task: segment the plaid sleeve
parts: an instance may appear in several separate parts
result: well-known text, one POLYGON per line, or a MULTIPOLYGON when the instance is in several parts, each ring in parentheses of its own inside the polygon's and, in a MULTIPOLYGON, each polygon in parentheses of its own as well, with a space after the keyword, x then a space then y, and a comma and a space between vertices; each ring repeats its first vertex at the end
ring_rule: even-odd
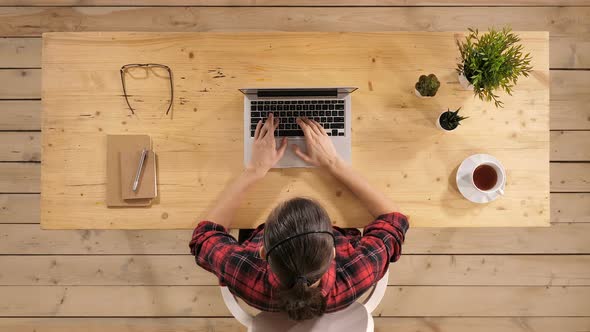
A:
POLYGON ((334 289, 327 302, 331 303, 330 312, 342 309, 356 300, 373 286, 386 272, 390 262, 396 261, 400 257, 402 244, 409 225, 406 217, 402 214, 395 212, 382 215, 365 227, 363 235, 355 246, 348 241, 339 240, 337 245, 338 275, 334 289))
POLYGON ((192 254, 194 255, 197 264, 206 270, 213 273, 218 277, 221 284, 225 286, 225 267, 231 252, 235 250, 239 245, 237 241, 229 234, 223 226, 209 221, 202 221, 194 230, 189 246, 192 254))
POLYGON ((397 261, 401 257, 402 247, 409 224, 406 216, 400 213, 394 212, 393 213, 385 214, 378 217, 371 223, 364 228, 363 234, 357 250, 361 250, 366 257, 370 258, 369 262, 376 281, 380 280, 387 270, 389 263, 397 261))

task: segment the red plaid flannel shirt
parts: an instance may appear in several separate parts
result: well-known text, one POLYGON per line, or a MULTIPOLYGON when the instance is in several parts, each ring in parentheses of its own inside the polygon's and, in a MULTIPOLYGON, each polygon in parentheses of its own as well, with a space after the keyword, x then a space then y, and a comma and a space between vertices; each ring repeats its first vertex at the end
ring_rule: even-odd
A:
MULTIPOLYGON (((395 212, 380 216, 364 228, 362 238, 359 230, 334 227, 333 232, 336 242, 336 258, 322 278, 319 286, 327 300, 327 313, 343 309, 351 304, 383 276, 387 270, 389 263, 397 261, 401 254, 401 248, 409 225, 406 217, 402 214, 395 212)), ((280 283, 277 277, 271 270, 268 264, 259 254, 259 250, 263 243, 264 224, 259 226, 245 242, 240 244, 229 234, 223 226, 207 221, 203 221, 195 228, 190 245, 191 252, 196 258, 196 263, 203 268, 215 274, 219 279, 220 285, 227 286, 230 291, 250 305, 262 311, 279 311, 277 293, 280 283)))

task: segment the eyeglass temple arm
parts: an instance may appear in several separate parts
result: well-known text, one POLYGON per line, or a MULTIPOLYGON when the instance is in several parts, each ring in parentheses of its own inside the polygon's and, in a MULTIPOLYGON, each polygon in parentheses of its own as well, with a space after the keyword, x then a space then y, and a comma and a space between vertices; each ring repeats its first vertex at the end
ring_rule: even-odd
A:
POLYGON ((130 104, 128 98, 126 91, 125 80, 125 75, 124 71, 125 66, 124 66, 120 69, 121 83, 122 81, 123 94, 126 102, 132 114, 135 114, 133 109, 130 104))
POLYGON ((168 115, 170 110, 171 110, 173 103, 174 96, 173 83, 172 71, 171 70, 168 66, 164 66, 167 70, 169 74, 170 88, 171 97, 170 98, 170 103, 166 112, 166 115, 168 115))

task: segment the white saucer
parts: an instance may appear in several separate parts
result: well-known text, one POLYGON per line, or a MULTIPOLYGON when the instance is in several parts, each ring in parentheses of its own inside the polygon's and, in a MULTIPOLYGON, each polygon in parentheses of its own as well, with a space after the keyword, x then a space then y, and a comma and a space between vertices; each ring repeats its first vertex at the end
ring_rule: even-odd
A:
MULTIPOLYGON (((476 189, 473 185, 471 179, 472 174, 477 165, 486 162, 493 162, 500 166, 505 172, 505 169, 501 163, 493 156, 485 154, 476 154, 467 158, 462 162, 457 171, 456 180, 458 189, 465 198, 474 203, 488 203, 498 198, 501 194, 497 192, 484 193, 476 189)), ((505 187, 505 182, 502 186, 502 191, 505 187)))

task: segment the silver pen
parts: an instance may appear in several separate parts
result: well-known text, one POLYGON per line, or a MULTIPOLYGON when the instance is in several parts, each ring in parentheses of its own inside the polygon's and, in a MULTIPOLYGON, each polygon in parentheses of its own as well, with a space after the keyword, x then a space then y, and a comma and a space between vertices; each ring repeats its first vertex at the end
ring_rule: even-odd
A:
POLYGON ((142 151, 140 158, 138 167, 137 169, 135 178, 132 189, 135 193, 137 191, 139 183, 139 180, 142 173, 143 167, 144 162, 146 158, 148 150, 144 148, 142 151))

